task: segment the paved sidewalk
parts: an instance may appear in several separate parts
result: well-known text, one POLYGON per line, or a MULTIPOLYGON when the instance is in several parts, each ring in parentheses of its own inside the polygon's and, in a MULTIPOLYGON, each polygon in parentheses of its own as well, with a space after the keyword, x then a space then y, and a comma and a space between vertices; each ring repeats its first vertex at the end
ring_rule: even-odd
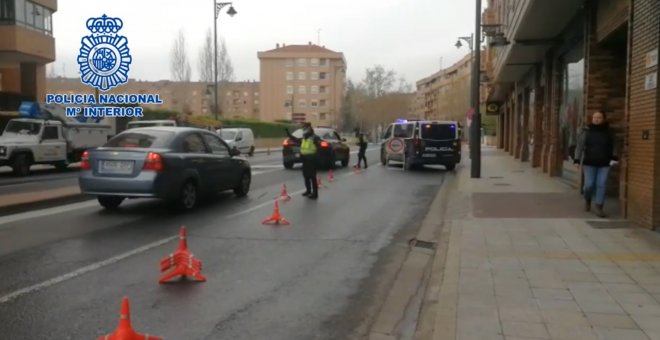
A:
MULTIPOLYGON (((468 159, 455 177, 455 194, 448 204, 443 234, 450 236, 443 255, 441 248, 436 256, 447 260, 435 264, 425 300, 433 315, 417 334, 426 334, 419 339, 445 339, 475 340, 484 339, 550 339, 565 340, 618 339, 625 340, 660 339, 660 234, 637 227, 621 219, 599 219, 585 212, 579 194, 563 184, 495 149, 484 149, 482 161, 482 179, 471 179, 468 159)), ((608 205, 609 213, 617 211, 617 206, 608 205)))
POLYGON ((78 186, 72 186, 70 187, 66 187, 36 192, 19 193, 0 196, 0 208, 3 208, 22 204, 33 203, 50 200, 82 195, 78 186))

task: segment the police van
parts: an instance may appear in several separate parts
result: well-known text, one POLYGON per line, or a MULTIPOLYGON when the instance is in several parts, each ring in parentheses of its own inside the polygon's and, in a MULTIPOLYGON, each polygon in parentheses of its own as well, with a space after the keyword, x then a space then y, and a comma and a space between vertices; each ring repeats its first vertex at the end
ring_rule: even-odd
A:
POLYGON ((400 119, 389 125, 383 136, 383 142, 381 146, 381 163, 385 166, 389 165, 390 161, 402 162, 405 170, 410 170, 428 165, 442 165, 448 170, 453 170, 461 160, 461 125, 456 121, 420 120, 412 120, 400 119))

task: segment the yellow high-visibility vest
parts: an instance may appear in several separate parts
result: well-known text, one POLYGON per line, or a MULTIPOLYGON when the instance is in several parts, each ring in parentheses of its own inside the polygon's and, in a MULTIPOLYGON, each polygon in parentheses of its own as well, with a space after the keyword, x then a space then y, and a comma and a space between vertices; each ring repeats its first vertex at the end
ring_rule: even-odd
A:
POLYGON ((304 138, 302 142, 300 151, 302 155, 312 155, 316 153, 317 152, 317 148, 312 138, 304 138))

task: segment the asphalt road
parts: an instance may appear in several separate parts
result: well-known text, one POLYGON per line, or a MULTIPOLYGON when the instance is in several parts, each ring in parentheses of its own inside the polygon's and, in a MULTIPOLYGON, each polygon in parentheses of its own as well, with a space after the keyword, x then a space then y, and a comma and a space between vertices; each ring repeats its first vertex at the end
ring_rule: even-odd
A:
MULTIPOLYGON (((77 180, 79 168, 72 165, 70 168, 64 171, 60 171, 48 166, 37 166, 33 167, 32 174, 26 177, 16 177, 12 175, 9 168, 5 167, 0 170, 0 196, 11 194, 49 190, 69 187, 79 185, 77 180)), ((281 152, 272 152, 271 155, 263 154, 257 154, 252 157, 246 157, 252 166, 255 173, 269 172, 273 170, 282 168, 281 156, 281 152)))
POLYGON ((368 152, 371 167, 358 175, 347 169, 336 170, 334 183, 326 183, 327 173, 322 173, 324 184, 317 202, 300 197, 303 187, 300 171, 275 169, 255 175, 248 198, 238 199, 227 193, 190 213, 177 216, 158 201, 127 201, 118 212, 104 212, 94 200, 16 215, 0 217, 0 332, 5 339, 95 339, 116 329, 121 297, 130 297, 133 324, 137 331, 176 340, 193 339, 349 339, 352 332, 365 318, 369 305, 380 299, 371 288, 381 277, 389 252, 414 235, 444 177, 444 170, 431 170, 409 173, 398 167, 385 168, 378 163, 378 151, 368 152), (159 285, 159 262, 177 247, 176 236, 181 225, 188 227, 188 243, 193 253, 202 261, 206 283, 181 282, 159 285), (271 214, 273 202, 284 183, 294 199, 281 204, 282 214, 292 222, 290 226, 263 226, 260 221, 271 214))

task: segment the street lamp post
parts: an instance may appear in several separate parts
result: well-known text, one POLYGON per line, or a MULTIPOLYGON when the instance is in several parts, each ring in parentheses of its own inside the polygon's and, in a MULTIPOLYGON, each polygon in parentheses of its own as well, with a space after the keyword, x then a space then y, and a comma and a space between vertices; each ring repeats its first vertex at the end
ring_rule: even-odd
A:
POLYGON ((471 51, 472 59, 471 90, 471 104, 473 112, 472 121, 470 127, 470 140, 471 178, 481 178, 481 126, 480 103, 480 76, 481 70, 480 66, 481 52, 481 0, 476 0, 476 19, 475 32, 469 37, 459 37, 455 46, 458 48, 462 47, 461 40, 467 42, 471 51), (475 39, 475 36, 480 38, 475 39))
POLYGON ((214 58, 213 60, 214 68, 214 114, 216 121, 218 118, 218 112, 219 108, 218 101, 218 78, 217 41, 217 20, 222 9, 227 6, 230 6, 227 12, 232 18, 237 12, 233 7, 232 2, 222 2, 218 3, 217 0, 214 0, 214 58))

